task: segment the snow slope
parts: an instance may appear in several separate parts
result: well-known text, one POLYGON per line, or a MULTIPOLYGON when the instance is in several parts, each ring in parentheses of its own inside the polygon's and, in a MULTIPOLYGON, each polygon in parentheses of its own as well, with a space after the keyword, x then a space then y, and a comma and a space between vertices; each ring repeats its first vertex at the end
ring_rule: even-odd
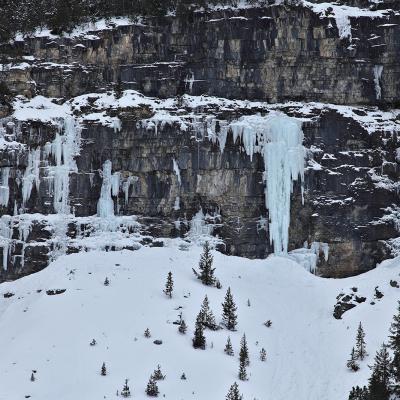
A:
POLYGON ((386 338, 392 316, 395 312, 400 290, 389 286, 390 279, 399 279, 400 259, 385 262, 376 269, 360 276, 341 280, 324 279, 314 276, 293 261, 280 257, 270 257, 266 260, 251 260, 214 253, 216 274, 224 286, 221 290, 204 286, 194 277, 191 268, 196 266, 202 248, 193 245, 182 251, 182 240, 168 240, 163 248, 143 247, 136 251, 80 253, 61 257, 39 273, 0 286, 0 400, 22 399, 27 396, 40 400, 115 399, 118 391, 127 377, 135 399, 146 399, 144 391, 150 375, 159 362, 167 378, 159 384, 161 398, 176 400, 211 400, 224 399, 230 385, 237 380, 239 342, 244 331, 249 343, 251 363, 249 368, 250 380, 238 383, 245 400, 345 400, 352 385, 366 383, 375 351, 386 338), (207 350, 194 350, 191 345, 194 321, 206 293, 209 298, 211 307, 220 322, 221 303, 229 285, 238 307, 238 332, 229 332, 225 329, 214 332, 206 330, 207 350), (357 373, 347 371, 345 364, 354 341, 358 322, 363 321, 369 355, 357 373), (342 321, 331 317, 336 296, 342 291, 348 292, 352 286, 358 287, 358 294, 367 297, 367 301, 344 314, 342 321), (168 270, 173 272, 175 287, 173 298, 168 300, 162 291, 168 270), (173 322, 178 316, 180 306, 189 328, 186 335, 179 334, 173 322), (234 357, 225 356, 223 349, 229 334, 236 352, 234 357), (377 285, 385 296, 372 305, 374 290, 377 285), (52 296, 45 294, 48 289, 66 289, 65 293, 52 296), (267 362, 261 362, 257 356, 263 346, 267 351, 267 362), (103 360, 108 368, 108 376, 99 375, 103 360), (142 335, 147 326, 153 335, 149 340, 142 335), (35 382, 30 382, 31 370, 37 370, 35 382), (267 329, 262 323, 270 318, 273 326, 267 329), (164 341, 160 347, 152 343, 156 338, 164 341), (102 285, 106 276, 111 280, 110 286, 102 285), (3 298, 6 292, 16 293, 11 298, 3 298), (98 343, 95 347, 88 344, 94 337, 98 343), (186 381, 179 379, 183 371, 187 377, 186 381))

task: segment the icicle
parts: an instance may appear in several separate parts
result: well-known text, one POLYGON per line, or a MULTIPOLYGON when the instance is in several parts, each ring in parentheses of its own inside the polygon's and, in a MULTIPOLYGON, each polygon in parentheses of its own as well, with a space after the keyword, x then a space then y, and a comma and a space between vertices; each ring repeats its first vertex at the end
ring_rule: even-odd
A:
POLYGON ((33 184, 35 184, 36 190, 39 190, 40 180, 40 148, 35 150, 30 150, 28 154, 28 163, 23 176, 22 181, 22 204, 24 208, 26 203, 29 199, 33 188, 33 184))
POLYGON ((177 177, 178 183, 180 187, 181 184, 181 179, 180 170, 177 162, 175 158, 173 158, 173 169, 177 177))
POLYGON ((112 186, 112 196, 116 197, 119 193, 120 183, 120 174, 119 172, 115 172, 112 176, 111 178, 112 186))
POLYGON ((111 196, 112 186, 112 173, 111 175, 112 168, 112 164, 110 160, 106 160, 103 165, 103 179, 100 196, 97 206, 97 215, 102 218, 105 218, 114 216, 114 204, 111 196))
POLYGON ((381 85, 381 78, 383 71, 383 66, 381 65, 375 65, 373 70, 374 74, 374 83, 375 87, 376 99, 379 100, 381 99, 382 92, 381 85))
POLYGON ((174 207, 173 207, 175 211, 181 210, 180 209, 180 197, 178 196, 176 196, 175 200, 174 207))
POLYGON ((129 204, 128 203, 129 197, 129 189, 131 185, 139 179, 135 176, 128 176, 125 182, 123 182, 122 189, 124 193, 125 201, 125 205, 129 204))
POLYGON ((10 167, 3 167, 2 169, 1 167, 0 182, 0 206, 2 206, 7 207, 9 200, 9 194, 10 192, 8 183, 10 170, 10 167))
POLYGON ((11 249, 11 241, 13 229, 12 218, 8 215, 3 215, 0 219, 0 246, 3 250, 2 266, 4 270, 7 270, 9 253, 11 249))

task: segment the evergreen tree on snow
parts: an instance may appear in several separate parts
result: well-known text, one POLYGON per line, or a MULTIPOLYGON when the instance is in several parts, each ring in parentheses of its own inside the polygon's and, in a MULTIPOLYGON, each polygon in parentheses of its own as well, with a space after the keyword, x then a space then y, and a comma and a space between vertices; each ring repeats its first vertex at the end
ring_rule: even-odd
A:
POLYGON ((212 330, 217 330, 218 328, 216 324, 214 315, 212 311, 209 306, 209 301, 207 295, 206 295, 203 301, 200 313, 202 317, 202 321, 204 326, 212 330))
POLYGON ((173 286, 173 281, 172 272, 169 272, 167 276, 167 280, 165 286, 164 293, 170 298, 172 298, 173 286))
POLYGON ((231 356, 235 355, 234 354, 233 348, 232 346, 230 337, 228 337, 227 342, 225 346, 224 352, 228 355, 231 356))
POLYGON ((33 371, 30 378, 31 383, 32 382, 36 381, 35 380, 35 377, 33 371))
POLYGON ((391 365, 391 374, 392 382, 391 389, 394 395, 400 397, 400 302, 398 302, 398 310, 397 314, 393 316, 393 320, 391 324, 390 330, 389 341, 389 346, 393 351, 393 359, 391 365))
POLYGON ((393 320, 390 327, 389 344, 388 344, 390 348, 394 351, 396 351, 396 349, 400 349, 400 300, 398 303, 397 314, 393 316, 393 320))
POLYGON ((351 353, 350 358, 347 362, 347 368, 355 372, 359 370, 359 366, 356 360, 357 359, 356 354, 354 347, 353 346, 351 353))
POLYGON ((131 396, 130 389, 128 385, 128 379, 125 379, 125 383, 121 392, 121 396, 127 398, 131 396))
POLYGON ((106 277, 104 283, 105 286, 107 286, 111 283, 110 282, 109 280, 108 277, 106 277))
POLYGON ((215 268, 212 268, 213 262, 213 257, 211 253, 211 249, 208 240, 203 247, 203 252, 200 259, 199 264, 199 268, 200 272, 193 270, 196 276, 201 280, 204 285, 210 286, 216 284, 216 279, 214 275, 215 268))
POLYGON ((243 362, 247 367, 250 363, 249 354, 246 337, 245 334, 244 334, 241 340, 240 347, 239 358, 241 362, 243 362))
POLYGON ((204 350, 206 345, 206 339, 204 335, 204 330, 201 312, 200 312, 196 319, 195 330, 193 340, 192 340, 194 349, 195 348, 199 348, 204 350))
POLYGON ((360 321, 359 326, 357 331, 356 342, 355 355, 357 360, 358 359, 363 360, 368 354, 366 350, 365 335, 361 322, 360 321))
POLYGON ((226 293, 224 301, 222 304, 223 309, 222 318, 224 325, 230 330, 235 330, 237 323, 237 317, 236 312, 237 308, 234 302, 230 287, 228 287, 228 289, 226 293))
POLYGON ((107 374, 106 366, 104 362, 103 363, 101 369, 101 374, 102 376, 106 376, 107 374))
POLYGON ((184 320, 182 319, 179 324, 178 330, 181 334, 185 334, 187 330, 187 326, 184 320))
POLYGON ((151 337, 151 334, 149 329, 147 327, 144 333, 144 337, 149 338, 151 337))
POLYGON ((226 397, 226 400, 242 400, 243 398, 244 397, 240 394, 238 386, 236 382, 230 387, 230 388, 228 393, 226 397))
POLYGON ((368 391, 366 387, 361 388, 358 386, 354 387, 353 387, 349 395, 349 396, 348 400, 369 400, 369 395, 368 391))
POLYGON ((159 393, 159 391, 156 380, 155 381, 154 376, 151 376, 147 385, 146 390, 146 394, 151 397, 157 397, 159 393))
POLYGON ((187 379, 185 373, 183 372, 180 379, 182 380, 186 380, 187 379))
POLYGON ((239 369, 238 378, 243 381, 246 380, 247 380, 247 373, 246 366, 246 362, 241 359, 240 358, 239 365, 239 369))
POLYGON ((263 347, 260 352, 260 360, 264 362, 265 360, 266 362, 266 351, 263 347))
POLYGON ((385 344, 383 344, 380 350, 378 350, 375 357, 374 364, 371 368, 372 370, 372 374, 369 380, 368 393, 369 391, 369 400, 389 400, 390 394, 389 386, 390 382, 390 364, 391 362, 389 353, 385 344))
POLYGON ((165 379, 165 375, 163 374, 161 370, 161 366, 158 364, 156 369, 154 371, 152 375, 152 378, 155 380, 163 380, 165 379))

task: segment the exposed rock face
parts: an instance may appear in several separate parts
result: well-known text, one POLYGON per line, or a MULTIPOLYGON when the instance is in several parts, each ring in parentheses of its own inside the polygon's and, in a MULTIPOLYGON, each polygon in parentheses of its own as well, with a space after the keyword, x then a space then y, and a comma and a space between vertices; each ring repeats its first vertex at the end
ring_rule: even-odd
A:
MULTIPOLYGON (((57 252, 72 252, 91 247, 76 238, 90 238, 93 223, 84 218, 95 215, 104 177, 102 170, 105 161, 110 160, 119 183, 112 193, 115 215, 138 218, 117 229, 119 234, 148 234, 149 238, 127 239, 123 247, 133 248, 152 241, 152 237, 184 237, 189 229, 189 222, 201 209, 225 243, 219 250, 235 255, 264 258, 271 253, 263 182, 264 162, 261 155, 256 153, 251 160, 243 151, 243 142, 228 131, 225 147, 209 135, 210 120, 218 120, 214 132, 243 115, 266 114, 278 110, 303 120, 304 145, 307 150, 303 205, 300 185, 296 182, 292 196, 289 251, 313 243, 329 244, 329 256, 316 248, 319 259, 317 273, 323 276, 343 277, 367 271, 392 254, 398 234, 399 202, 398 194, 399 164, 397 133, 400 129, 399 111, 383 112, 374 107, 347 107, 316 103, 266 104, 290 100, 389 106, 398 102, 400 93, 398 58, 400 54, 399 16, 392 12, 375 18, 365 17, 352 20, 352 36, 340 40, 335 18, 321 17, 307 8, 266 7, 262 9, 195 13, 185 18, 162 18, 70 38, 32 38, 16 44, 25 54, 25 64, 12 66, 5 72, 8 86, 15 92, 32 98, 35 94, 67 98, 96 91, 134 89, 148 95, 167 98, 186 93, 266 101, 249 103, 183 96, 158 102, 144 97, 131 104, 116 107, 113 95, 111 103, 98 104, 99 94, 58 102, 56 115, 47 120, 34 114, 24 115, 20 103, 14 103, 15 113, 3 119, 0 137, 0 174, 7 169, 7 182, 0 181, 0 186, 9 188, 7 203, 0 206, 0 233, 4 238, 0 253, 4 268, 0 270, 0 281, 19 277, 42 269, 57 252), (56 181, 63 190, 62 171, 66 155, 57 164, 54 146, 62 130, 55 122, 61 111, 70 119, 73 115, 80 124, 79 151, 71 156, 68 175, 68 208, 75 216, 52 217, 57 207, 54 202, 56 181), (36 173, 32 166, 34 150, 41 151, 36 173), (24 184, 33 181, 30 196, 24 196, 24 184), (35 184, 35 173, 39 174, 40 185, 35 184), (37 217, 10 216, 23 213, 37 217)), ((119 248, 112 241, 103 248, 119 248)))
POLYGON ((29 94, 38 93, 54 97, 70 97, 100 89, 121 80, 126 88, 136 89, 150 96, 169 97, 185 93, 196 95, 205 94, 231 98, 260 99, 270 102, 281 102, 289 100, 329 102, 339 104, 374 104, 378 102, 392 104, 398 102, 400 90, 398 57, 400 53, 400 16, 392 12, 372 12, 360 17, 338 22, 329 10, 320 15, 305 7, 275 6, 233 11, 217 11, 205 13, 194 13, 178 18, 171 17, 151 19, 139 24, 120 27, 78 37, 54 40, 46 37, 30 39, 14 44, 21 52, 35 57, 35 61, 27 61, 31 66, 21 71, 14 67, 10 72, 9 83, 19 93, 29 94), (376 68, 382 68, 379 79, 384 87, 378 100, 376 92, 376 68))

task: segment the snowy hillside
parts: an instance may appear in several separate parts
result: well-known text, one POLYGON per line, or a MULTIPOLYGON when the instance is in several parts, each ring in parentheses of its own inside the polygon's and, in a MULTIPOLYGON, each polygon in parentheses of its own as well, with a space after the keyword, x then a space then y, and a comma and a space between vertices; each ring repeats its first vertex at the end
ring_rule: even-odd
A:
POLYGON ((41 400, 114 399, 128 377, 133 399, 146 399, 145 389, 151 373, 159 363, 167 378, 159 383, 160 397, 173 400, 211 400, 224 399, 231 384, 237 381, 245 400, 346 400, 351 386, 366 384, 375 352, 387 336, 392 316, 395 312, 400 289, 390 286, 390 280, 399 280, 400 263, 398 259, 385 262, 375 270, 353 278, 333 280, 316 277, 291 260, 281 257, 270 257, 266 260, 251 260, 214 253, 215 274, 222 283, 222 289, 204 286, 193 274, 192 267, 197 267, 201 248, 194 245, 185 249, 182 241, 169 240, 163 248, 143 247, 137 251, 91 252, 62 256, 41 272, 0 285, 0 400, 10 400, 28 398, 41 400), (238 328, 235 333, 224 329, 216 331, 205 330, 207 350, 196 350, 191 346, 195 319, 206 293, 218 323, 221 319, 222 303, 229 285, 238 308, 238 328), (364 326, 369 355, 358 372, 350 372, 346 366, 360 320, 364 326), (334 319, 332 314, 338 293, 351 293, 353 286, 358 288, 357 294, 367 300, 344 314, 341 320, 334 319), (244 382, 237 380, 239 343, 244 332, 247 337, 250 353, 249 380, 244 382), (168 271, 172 271, 174 280, 173 296, 171 300, 162 292, 168 271), (189 327, 186 335, 179 334, 175 322, 181 312, 189 327), (235 354, 232 358, 223 352, 228 335, 232 341, 235 354), (267 352, 266 362, 259 361, 259 353, 263 346, 267 352), (377 301, 374 296, 376 285, 385 296, 377 301), (66 289, 62 294, 48 295, 47 290, 66 289), (104 361, 108 374, 102 377, 99 372, 104 361), (143 337, 146 327, 151 331, 151 338, 143 337), (268 328, 263 323, 272 320, 272 326, 268 328), (163 340, 161 345, 153 344, 156 339, 163 340), (109 286, 103 285, 106 277, 110 280, 109 286), (34 369, 35 381, 29 380, 34 369), (179 379, 184 371, 187 380, 179 379), (93 338, 98 343, 90 347, 93 338))

